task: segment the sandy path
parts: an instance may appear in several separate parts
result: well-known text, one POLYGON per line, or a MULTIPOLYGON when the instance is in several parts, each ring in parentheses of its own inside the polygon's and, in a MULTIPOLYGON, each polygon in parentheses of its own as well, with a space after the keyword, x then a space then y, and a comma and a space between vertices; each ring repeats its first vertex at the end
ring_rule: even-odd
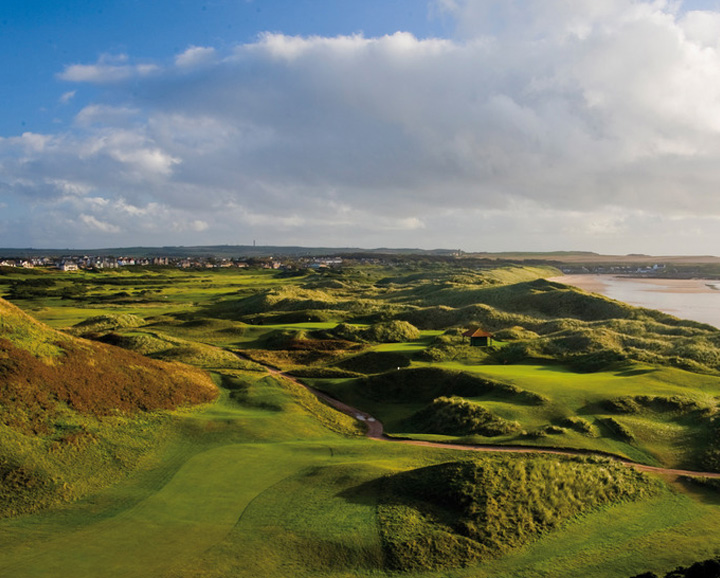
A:
POLYGON ((704 472, 658 467, 641 464, 607 454, 603 454, 590 451, 529 446, 470 445, 443 443, 393 438, 384 434, 382 423, 371 415, 350 406, 300 382, 300 381, 276 368, 265 366, 269 373, 275 376, 284 378, 308 390, 319 398, 338 410, 365 423, 367 427, 367 437, 388 442, 427 447, 465 451, 534 454, 544 454, 568 456, 592 456, 609 457, 622 464, 644 472, 675 476, 702 477, 720 479, 720 473, 712 472, 704 472))
POLYGON ((309 391, 332 407, 364 423, 367 427, 366 437, 378 439, 389 439, 384 435, 382 423, 369 414, 352 407, 322 392, 304 384, 295 378, 285 373, 278 369, 268 366, 264 366, 272 376, 279 376, 309 391))

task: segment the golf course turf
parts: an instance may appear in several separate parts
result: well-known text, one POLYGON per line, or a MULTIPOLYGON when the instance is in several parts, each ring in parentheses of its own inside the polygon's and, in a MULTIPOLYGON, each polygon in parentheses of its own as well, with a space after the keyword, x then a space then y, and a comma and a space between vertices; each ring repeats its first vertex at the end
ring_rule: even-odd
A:
MULTIPOLYGON (((83 299, 60 299, 51 289, 13 302, 35 318, 104 350, 115 344, 153 358, 152 363, 182 362, 214 381, 217 399, 202 398, 168 408, 92 413, 70 401, 22 419, 43 419, 48 428, 35 431, 7 420, 1 424, 0 487, 9 509, 0 520, 0 577, 160 576, 165 577, 379 577, 403 574, 428 578, 574 576, 625 578, 648 571, 660 573, 720 554, 720 494, 714 486, 683 479, 691 471, 715 473, 713 457, 720 375, 713 364, 717 331, 535 280, 553 270, 511 268, 497 271, 393 270, 370 268, 281 278, 272 272, 141 270, 70 275, 50 272, 60 289, 69 283, 86 285, 83 299), (473 349, 462 341, 463 318, 482 321, 504 337, 494 350, 473 349), (12 501, 22 480, 45 480, 45 485, 27 489, 25 500, 46 500, 33 509, 12 501), (625 358, 606 357, 605 366, 586 371, 602 352, 615 349, 626 342, 625 358), (305 388, 309 386, 345 403, 343 414, 305 388), (81 477, 99 467, 108 474, 83 484, 81 477), (523 347, 524 356, 509 363, 506 349, 523 347), (116 278, 131 297, 117 295, 116 278), (558 315, 549 316, 555 298, 558 315), (632 335, 647 328, 642 340, 632 335)), ((48 359, 57 340, 42 326, 16 324, 5 329, 7 339, 39 359, 48 359)), ((0 287, 10 288, 23 274, 15 271, 0 278, 0 287)))

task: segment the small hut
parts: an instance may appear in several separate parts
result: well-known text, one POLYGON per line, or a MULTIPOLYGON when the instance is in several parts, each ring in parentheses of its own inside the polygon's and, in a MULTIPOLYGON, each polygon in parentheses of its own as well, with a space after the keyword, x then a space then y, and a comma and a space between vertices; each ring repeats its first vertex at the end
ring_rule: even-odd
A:
POLYGON ((470 345, 474 347, 487 347, 492 345, 493 334, 485 331, 479 328, 474 328, 462 333, 464 337, 470 337, 470 345))

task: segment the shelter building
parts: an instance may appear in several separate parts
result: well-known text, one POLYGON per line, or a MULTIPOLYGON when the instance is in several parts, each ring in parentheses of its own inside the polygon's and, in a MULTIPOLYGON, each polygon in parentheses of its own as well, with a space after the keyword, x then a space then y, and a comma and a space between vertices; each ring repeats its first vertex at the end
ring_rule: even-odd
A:
POLYGON ((470 345, 476 347, 486 347, 492 345, 493 334, 485 331, 479 328, 474 328, 462 333, 464 337, 470 337, 470 345))

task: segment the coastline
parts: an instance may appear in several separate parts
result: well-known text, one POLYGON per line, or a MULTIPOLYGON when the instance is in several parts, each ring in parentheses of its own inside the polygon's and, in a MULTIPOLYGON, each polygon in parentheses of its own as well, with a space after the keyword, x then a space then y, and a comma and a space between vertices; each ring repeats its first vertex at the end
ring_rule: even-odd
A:
POLYGON ((571 286, 635 306, 658 310, 682 319, 686 319, 720 328, 720 282, 712 279, 686 279, 640 278, 609 274, 581 274, 551 277, 547 280, 571 286))
POLYGON ((631 282, 643 284, 648 286, 647 291, 687 294, 715 293, 720 290, 720 281, 704 279, 678 279, 633 277, 609 274, 574 274, 547 278, 551 281, 573 286, 591 292, 598 293, 608 296, 606 292, 613 281, 622 282, 631 282))

